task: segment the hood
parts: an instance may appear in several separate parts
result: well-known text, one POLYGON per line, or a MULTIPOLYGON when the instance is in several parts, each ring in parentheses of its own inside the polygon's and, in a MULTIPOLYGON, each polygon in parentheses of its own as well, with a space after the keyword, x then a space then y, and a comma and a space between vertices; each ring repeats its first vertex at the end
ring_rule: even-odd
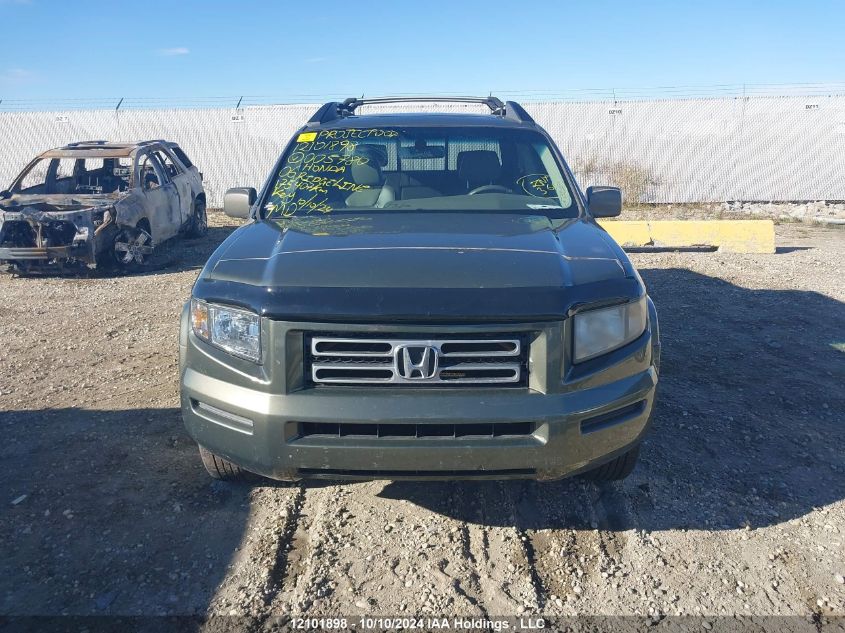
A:
POLYGON ((561 318, 577 303, 638 295, 638 281, 621 249, 595 223, 585 219, 571 219, 554 225, 548 217, 510 214, 462 213, 387 213, 364 216, 338 215, 290 220, 286 223, 262 220, 240 228, 214 254, 196 284, 195 297, 237 304, 276 318, 331 320, 414 319, 430 320, 496 320, 561 318))
POLYGON ((5 199, 0 199, 0 212, 37 216, 44 213, 52 214, 61 213, 70 213, 90 209, 99 209, 112 206, 116 202, 113 198, 103 195, 50 194, 41 195, 15 195, 5 199))

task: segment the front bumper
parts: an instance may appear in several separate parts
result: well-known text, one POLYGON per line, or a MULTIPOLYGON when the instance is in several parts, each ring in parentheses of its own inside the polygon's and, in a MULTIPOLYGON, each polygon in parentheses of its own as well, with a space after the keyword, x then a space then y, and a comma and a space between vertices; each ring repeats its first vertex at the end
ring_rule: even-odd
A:
POLYGON ((0 262, 27 262, 42 266, 52 264, 61 264, 68 261, 76 261, 94 265, 96 252, 95 243, 95 227, 90 210, 79 210, 66 212, 42 212, 34 215, 21 212, 0 212, 0 252, 0 262), (14 225, 33 226, 33 232, 41 233, 39 227, 53 223, 68 226, 71 232, 65 235, 65 243, 44 245, 40 237, 30 244, 22 245, 11 234, 10 227, 14 225))
POLYGON ((42 247, 14 247, 0 248, 0 261, 37 260, 51 260, 74 259, 94 263, 92 251, 88 243, 80 243, 72 246, 42 247))
MULTIPOLYGON (((368 479, 406 479, 507 478, 555 479, 587 470, 610 460, 638 443, 649 424, 657 381, 656 358, 660 355, 655 326, 634 342, 575 372, 565 365, 568 322, 519 325, 534 335, 530 353, 531 381, 528 388, 513 389, 475 388, 430 389, 325 387, 309 387, 302 382, 302 329, 317 331, 341 326, 274 322, 262 325, 264 340, 279 342, 266 352, 263 367, 229 357, 188 333, 184 313, 180 347, 182 415, 188 432, 200 445, 249 470, 274 479, 291 480, 309 477, 368 479), (472 424, 525 423, 531 431, 517 436, 445 437, 304 436, 303 423, 340 423, 365 424, 472 424)), ((456 334, 503 331, 503 325, 450 328, 456 334)), ((374 331, 388 326, 342 326, 346 331, 374 331)))

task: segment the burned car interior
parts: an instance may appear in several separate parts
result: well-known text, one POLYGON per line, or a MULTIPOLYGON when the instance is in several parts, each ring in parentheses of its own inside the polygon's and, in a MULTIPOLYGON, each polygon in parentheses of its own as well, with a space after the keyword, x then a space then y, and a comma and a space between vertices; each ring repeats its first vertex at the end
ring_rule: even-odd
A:
POLYGON ((108 194, 125 191, 130 187, 131 161, 126 157, 106 157, 104 158, 64 158, 42 159, 32 165, 20 180, 13 192, 30 195, 39 194, 108 194))

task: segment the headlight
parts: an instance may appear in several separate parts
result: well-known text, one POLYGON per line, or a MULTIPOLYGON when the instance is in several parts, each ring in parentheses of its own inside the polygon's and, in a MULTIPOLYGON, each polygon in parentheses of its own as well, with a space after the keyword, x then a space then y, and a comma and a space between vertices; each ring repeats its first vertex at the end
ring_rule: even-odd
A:
POLYGON ((574 316, 574 362, 581 362, 612 351, 638 338, 645 330, 647 314, 646 296, 637 301, 606 308, 579 313, 574 316))
POLYGON ((211 304, 195 299, 191 299, 191 324, 193 333, 198 337, 215 346, 233 355, 255 362, 259 362, 261 358, 260 325, 260 318, 253 313, 233 308, 211 304))

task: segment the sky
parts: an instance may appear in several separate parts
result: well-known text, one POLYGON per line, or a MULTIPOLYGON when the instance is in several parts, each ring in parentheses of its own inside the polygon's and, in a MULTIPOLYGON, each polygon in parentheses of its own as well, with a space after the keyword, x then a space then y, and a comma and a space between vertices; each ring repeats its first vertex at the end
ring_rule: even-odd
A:
POLYGON ((316 102, 328 97, 389 94, 553 94, 579 89, 845 82, 845 3, 841 0, 768 1, 712 0, 705 2, 667 1, 425 0, 407 1, 327 0, 292 2, 149 0, 143 4, 99 0, 0 0, 0 100, 148 98, 180 100, 211 97, 262 96, 284 101, 316 102))

